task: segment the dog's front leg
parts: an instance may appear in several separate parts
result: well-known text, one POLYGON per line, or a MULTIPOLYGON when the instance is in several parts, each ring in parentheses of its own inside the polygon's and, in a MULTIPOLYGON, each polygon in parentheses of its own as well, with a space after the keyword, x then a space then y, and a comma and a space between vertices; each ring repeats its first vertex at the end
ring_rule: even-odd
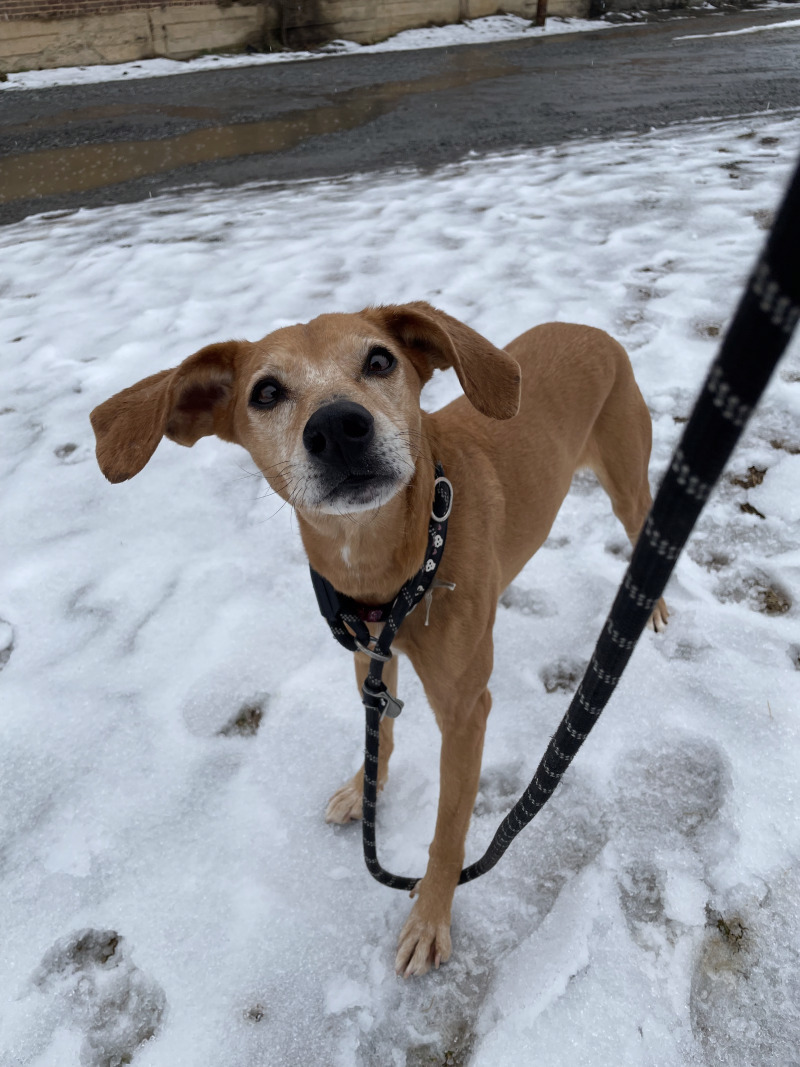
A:
POLYGON ((439 700, 429 691, 429 696, 442 732, 440 764, 440 791, 435 835, 429 850, 429 861, 426 873, 415 891, 418 898, 400 935, 395 965, 396 972, 404 977, 425 974, 431 966, 447 961, 451 952, 450 922, 452 901, 464 860, 465 840, 478 788, 486 723, 491 705, 491 695, 484 687, 477 697, 451 690, 447 698, 439 700))
MULTIPOLYGON (((325 815, 326 823, 343 824, 362 818, 363 792, 363 764, 354 776, 334 793, 329 800, 325 815)), ((394 719, 384 715, 380 724, 379 755, 377 782, 379 792, 383 788, 388 777, 388 766, 394 743, 393 738, 394 719)), ((384 666, 383 679, 390 693, 396 696, 398 680, 397 658, 396 656, 384 666)), ((354 655, 356 678, 360 697, 363 684, 369 669, 369 659, 362 652, 354 655)))

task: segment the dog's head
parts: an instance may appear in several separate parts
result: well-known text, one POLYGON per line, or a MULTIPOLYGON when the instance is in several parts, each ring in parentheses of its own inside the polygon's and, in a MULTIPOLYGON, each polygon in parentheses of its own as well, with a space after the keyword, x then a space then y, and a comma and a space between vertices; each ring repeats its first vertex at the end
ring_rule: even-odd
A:
POLYGON ((112 483, 127 480, 143 469, 163 436, 191 447, 200 437, 212 434, 245 447, 274 490, 298 509, 340 514, 380 507, 406 485, 414 474, 421 432, 420 390, 436 368, 454 367, 468 400, 489 418, 506 419, 516 414, 519 405, 520 371, 516 360, 455 319, 421 302, 407 305, 370 308, 358 314, 325 314, 307 324, 279 329, 257 343, 234 341, 208 345, 173 369, 150 376, 99 405, 91 414, 100 468, 112 483))

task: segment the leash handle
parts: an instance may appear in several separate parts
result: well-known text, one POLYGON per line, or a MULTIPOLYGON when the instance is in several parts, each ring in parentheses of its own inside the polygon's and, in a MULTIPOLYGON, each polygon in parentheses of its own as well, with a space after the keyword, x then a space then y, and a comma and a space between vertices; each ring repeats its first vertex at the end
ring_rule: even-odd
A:
MULTIPOLYGON (((493 868, 519 833, 546 804, 610 698, 708 498, 789 341, 800 317, 800 169, 798 165, 762 254, 754 270, 662 482, 584 676, 529 785, 499 827, 484 856, 461 872, 458 885, 471 881, 493 868)), ((367 710, 364 792, 364 854, 371 875, 387 886, 412 890, 419 879, 398 877, 387 872, 378 863, 374 840, 380 715, 373 719, 367 710), (372 774, 368 800, 367 766, 372 774)))

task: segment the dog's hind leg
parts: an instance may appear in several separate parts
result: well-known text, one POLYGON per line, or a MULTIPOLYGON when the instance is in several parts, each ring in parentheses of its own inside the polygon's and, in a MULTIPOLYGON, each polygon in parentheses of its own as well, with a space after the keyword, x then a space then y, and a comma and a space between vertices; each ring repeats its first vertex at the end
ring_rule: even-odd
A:
MULTIPOLYGON (((330 798, 325 815, 325 820, 330 823, 342 824, 362 818, 363 786, 363 763, 358 772, 330 798)), ((377 782, 379 791, 383 788, 388 777, 388 762, 393 749, 393 733, 394 719, 385 715, 380 724, 379 759, 377 782)), ((397 656, 395 655, 384 667, 383 678, 390 693, 397 696, 397 656)), ((355 658, 356 677, 361 697, 361 688, 368 672, 369 666, 369 659, 361 653, 356 653, 355 658)))
MULTIPOLYGON (((652 428, 649 412, 634 379, 627 356, 622 352, 615 383, 595 422, 581 460, 581 465, 591 467, 610 499, 614 513, 622 524, 631 543, 635 545, 653 502, 647 474, 652 441, 652 428)), ((662 597, 654 608, 649 623, 650 628, 660 633, 666 626, 669 612, 662 597)))

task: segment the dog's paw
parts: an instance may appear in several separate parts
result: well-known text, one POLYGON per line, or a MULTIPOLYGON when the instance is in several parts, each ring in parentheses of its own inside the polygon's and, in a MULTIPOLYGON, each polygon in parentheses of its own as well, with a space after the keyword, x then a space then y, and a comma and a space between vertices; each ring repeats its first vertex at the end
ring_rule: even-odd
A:
POLYGON ((440 963, 447 962, 451 954, 451 942, 449 921, 436 922, 424 918, 419 914, 419 901, 414 907, 400 934, 398 941, 398 949, 395 961, 395 972, 405 978, 424 975, 432 965, 438 969, 440 963))
POLYGON ((325 814, 325 822, 333 824, 344 824, 362 818, 363 794, 361 785, 352 780, 334 793, 330 799, 325 814))
POLYGON ((668 624, 669 613, 663 597, 659 599, 647 625, 649 629, 657 633, 663 632, 666 628, 668 624))

